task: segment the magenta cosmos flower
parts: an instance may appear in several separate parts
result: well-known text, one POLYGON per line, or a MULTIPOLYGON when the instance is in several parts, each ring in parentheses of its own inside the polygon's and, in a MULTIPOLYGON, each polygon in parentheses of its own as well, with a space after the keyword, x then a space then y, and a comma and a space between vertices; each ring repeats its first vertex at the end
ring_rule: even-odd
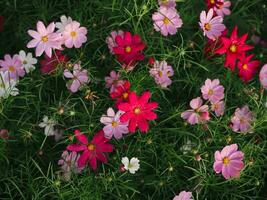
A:
POLYGON ((232 130, 235 132, 239 132, 237 131, 243 132, 247 132, 251 130, 251 124, 253 123, 254 119, 253 113, 250 111, 248 106, 244 106, 241 108, 237 108, 235 111, 234 115, 231 120, 232 124, 232 130))
POLYGON ((225 102, 223 101, 217 101, 219 102, 212 103, 211 106, 211 110, 214 111, 217 117, 222 116, 224 114, 225 106, 225 102))
POLYGON ((43 22, 39 21, 37 23, 37 31, 32 30, 28 30, 28 34, 32 37, 33 37, 33 40, 32 40, 27 44, 27 48, 36 48, 35 53, 37 57, 41 56, 43 53, 44 51, 48 57, 51 57, 52 53, 52 49, 61 49, 62 42, 62 38, 61 33, 55 33, 54 30, 55 30, 55 26, 54 22, 50 23, 47 28, 44 26, 43 22))
POLYGON ((121 30, 117 30, 119 31, 112 31, 110 35, 110 37, 109 35, 106 39, 106 43, 108 44, 108 48, 109 48, 111 54, 114 54, 113 48, 115 47, 119 47, 118 46, 115 40, 118 35, 122 37, 124 37, 124 32, 121 30))
POLYGON ((175 8, 176 6, 176 0, 158 0, 158 4, 163 7, 171 8, 175 8))
POLYGON ((176 195, 173 200, 193 200, 193 197, 191 192, 189 192, 183 191, 178 194, 180 195, 176 195))
POLYGON ((105 77, 106 87, 106 88, 110 88, 110 93, 114 92, 115 90, 118 86, 122 86, 124 83, 124 81, 122 80, 120 80, 120 75, 119 71, 117 74, 115 71, 111 71, 110 74, 110 76, 105 77))
POLYGON ((187 120, 188 123, 192 125, 196 124, 210 120, 208 109, 209 111, 209 109, 208 105, 202 105, 203 103, 202 99, 199 97, 198 97, 190 101, 190 106, 192 109, 186 111, 181 114, 181 117, 186 120, 187 120))
POLYGON ((220 81, 217 79, 212 80, 208 79, 205 82, 205 86, 204 84, 201 88, 202 95, 205 100, 208 100, 212 102, 213 103, 215 103, 223 99, 224 97, 224 88, 221 84, 220 86, 220 81))
POLYGON ((62 32, 64 43, 67 48, 72 48, 73 46, 76 48, 80 48, 84 42, 85 43, 87 40, 87 36, 86 38, 87 33, 87 29, 84 27, 80 27, 80 23, 76 21, 73 21, 66 25, 66 26, 63 32, 62 32))
POLYGON ((207 14, 206 11, 202 11, 200 15, 200 20, 199 24, 201 28, 202 28, 204 32, 204 36, 207 36, 209 39, 214 40, 218 39, 226 28, 224 24, 221 22, 223 22, 223 18, 221 16, 217 16, 213 17, 214 13, 213 9, 210 9, 207 14))
POLYGON ((122 138, 123 134, 127 134, 129 132, 128 127, 128 122, 122 123, 120 120, 121 115, 125 112, 119 111, 115 114, 114 110, 111 108, 110 107, 107 111, 107 115, 103 115, 100 120, 100 122, 104 124, 105 126, 103 129, 106 138, 111 139, 113 135, 117 140, 122 138))
POLYGON ((19 57, 19 55, 15 55, 12 57, 8 54, 7 53, 4 57, 4 60, 0 60, 0 67, 1 65, 0 71, 7 72, 9 73, 9 77, 14 80, 16 80, 20 77, 24 77, 25 75, 25 71, 23 67, 22 63, 19 57))
POLYGON ((154 22, 154 27, 156 31, 161 32, 162 35, 167 36, 170 34, 170 35, 174 35, 177 33, 177 29, 181 27, 183 23, 178 13, 175 9, 163 7, 160 7, 158 12, 155 12, 152 16, 152 18, 154 22))
POLYGON ((267 89, 267 64, 265 64, 262 68, 259 75, 260 81, 262 86, 266 89, 267 89))
POLYGON ((74 93, 77 92, 80 88, 82 86, 87 83, 89 82, 88 73, 86 69, 82 70, 82 69, 79 62, 78 64, 75 64, 73 68, 73 72, 71 72, 67 69, 64 70, 64 75, 66 78, 70 78, 71 80, 68 84, 67 82, 67 87, 70 91, 74 93))
POLYGON ((241 171, 244 167, 243 158, 244 160, 244 153, 240 151, 238 151, 238 147, 237 144, 233 144, 224 147, 220 153, 220 151, 216 151, 215 154, 215 161, 213 167, 215 172, 218 173, 222 173, 225 179, 235 178, 240 176, 240 173, 241 171))
POLYGON ((81 131, 77 130, 74 131, 77 140, 81 143, 77 144, 72 144, 67 146, 67 150, 77 152, 82 152, 82 153, 78 160, 78 167, 81 168, 85 167, 88 162, 90 166, 93 170, 97 170, 97 160, 101 161, 101 162, 105 163, 107 162, 107 158, 105 154, 105 153, 109 153, 113 151, 113 145, 106 143, 110 140, 104 137, 104 133, 102 130, 97 133, 93 138, 92 141, 88 141, 88 139, 81 131))

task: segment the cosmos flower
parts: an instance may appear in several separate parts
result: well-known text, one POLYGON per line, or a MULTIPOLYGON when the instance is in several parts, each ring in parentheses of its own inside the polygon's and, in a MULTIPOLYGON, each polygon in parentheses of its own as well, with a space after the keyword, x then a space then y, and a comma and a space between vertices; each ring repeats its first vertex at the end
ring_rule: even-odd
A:
POLYGON ((8 72, 10 79, 12 79, 16 81, 20 77, 24 77, 25 75, 25 71, 22 64, 21 60, 20 60, 18 55, 14 55, 12 58, 9 54, 7 54, 4 56, 4 60, 0 60, 0 67, 1 65, 0 71, 4 72, 8 72))
POLYGON ((236 132, 240 131, 245 133, 251 131, 252 126, 251 124, 253 123, 254 119, 253 113, 250 111, 248 106, 243 106, 242 108, 238 108, 236 109, 234 114, 232 118, 231 117, 232 129, 235 133, 236 132))
POLYGON ((219 102, 212 103, 211 106, 211 110, 214 111, 217 117, 222 116, 224 114, 225 106, 225 102, 223 101, 217 101, 219 102))
POLYGON ((262 68, 259 74, 259 78, 262 86, 266 89, 267 89, 267 64, 265 64, 262 68))
POLYGON ((112 99, 116 99, 116 107, 118 107, 118 105, 122 102, 128 102, 130 91, 131 93, 130 87, 130 83, 127 79, 122 85, 117 86, 115 90, 109 94, 112 99))
POLYGON ((183 23, 178 12, 175 9, 163 7, 160 7, 159 10, 152 15, 152 18, 154 22, 154 29, 162 34, 163 36, 174 35, 177 33, 177 29, 181 27, 183 23))
POLYGON ((183 191, 178 194, 180 195, 176 195, 173 200, 193 200, 193 197, 191 192, 189 192, 183 191))
POLYGON ((124 31, 120 30, 116 31, 112 31, 110 35, 110 37, 109 35, 106 39, 106 43, 108 44, 108 48, 109 48, 111 54, 114 54, 113 48, 118 46, 115 40, 115 39, 118 35, 122 37, 124 36, 124 31))
POLYGON ((105 154, 105 153, 109 153, 113 151, 113 145, 109 144, 108 143, 108 139, 104 137, 104 133, 102 130, 95 134, 92 140, 88 142, 88 138, 80 131, 75 129, 74 133, 76 137, 79 142, 79 144, 72 144, 67 146, 67 150, 77 152, 82 152, 82 153, 78 160, 78 167, 81 168, 85 167, 88 163, 93 170, 97 170, 97 162, 98 160, 104 163, 107 163, 107 158, 105 154))
POLYGON ((0 74, 0 99, 2 98, 6 99, 7 98, 11 95, 11 96, 15 96, 19 94, 19 90, 16 87, 17 82, 15 80, 11 79, 10 80, 9 72, 7 71, 5 72, 1 71, 0 74))
POLYGON ((27 48, 36 48, 35 53, 37 57, 41 56, 43 53, 44 51, 48 57, 51 58, 52 54, 52 49, 61 49, 62 42, 62 38, 61 33, 56 33, 54 32, 55 28, 55 26, 54 22, 50 23, 46 29, 45 25, 40 21, 38 21, 37 24, 37 31, 32 30, 28 30, 28 34, 34 38, 27 44, 27 48))
POLYGON ((72 22, 72 18, 71 17, 67 17, 64 15, 63 14, 60 18, 61 22, 57 22, 55 23, 55 27, 58 29, 57 32, 62 33, 65 29, 66 26, 72 22))
POLYGON ((221 84, 220 86, 220 81, 217 79, 212 80, 208 79, 205 81, 205 85, 202 86, 201 89, 202 94, 203 98, 203 99, 211 101, 213 103, 217 102, 223 99, 224 97, 224 88, 221 84))
POLYGON ((224 17, 226 15, 230 15, 231 13, 230 9, 229 8, 231 7, 231 3, 230 1, 220 0, 213 0, 218 2, 217 5, 218 6, 214 6, 213 9, 218 16, 224 17))
POLYGON ((120 120, 120 118, 123 113, 122 111, 118 111, 116 114, 112 108, 109 108, 107 111, 107 115, 103 115, 100 120, 100 122, 104 124, 105 126, 103 129, 106 138, 111 139, 113 136, 118 140, 122 138, 123 134, 127 134, 129 132, 128 127, 128 122, 124 123, 123 124, 120 120))
POLYGON ((27 74, 28 73, 34 70, 35 70, 35 66, 33 65, 37 64, 37 59, 35 58, 33 58, 32 53, 27 53, 26 55, 26 52, 22 50, 19 53, 19 58, 27 74))
POLYGON ((53 136, 55 132, 54 126, 55 126, 57 122, 55 120, 51 119, 48 118, 48 116, 45 116, 44 115, 43 120, 39 125, 39 127, 44 128, 45 128, 44 130, 44 134, 47 136, 53 136))
POLYGON ((134 157, 129 160, 129 158, 127 157, 123 157, 121 161, 122 162, 124 166, 123 166, 125 170, 130 170, 128 171, 132 174, 135 174, 137 170, 138 171, 140 167, 139 161, 140 162, 138 158, 134 157))
POLYGON ((110 74, 110 76, 106 76, 105 79, 106 84, 106 88, 110 88, 110 93, 114 92, 116 88, 120 86, 121 85, 123 85, 124 81, 122 80, 120 80, 120 75, 119 71, 117 74, 115 71, 111 71, 110 74))
POLYGON ((222 151, 216 151, 214 157, 215 155, 215 161, 213 167, 215 172, 218 173, 222 173, 225 179, 236 178, 240 176, 240 173, 244 167, 243 158, 244 160, 244 153, 240 151, 238 151, 238 147, 237 144, 231 144, 233 145, 228 145, 223 148, 222 151))
POLYGON ((226 28, 224 24, 223 23, 223 19, 221 16, 217 16, 213 17, 214 13, 213 9, 210 9, 207 14, 206 11, 202 11, 200 15, 200 20, 199 24, 201 28, 202 28, 204 32, 204 36, 207 36, 209 39, 214 40, 218 39, 226 28))
POLYGON ((251 61, 251 59, 255 56, 252 54, 248 56, 246 56, 245 54, 240 57, 238 62, 237 64, 238 70, 239 68, 239 73, 238 73, 241 79, 245 82, 247 82, 251 80, 256 73, 258 68, 260 64, 260 61, 256 60, 251 61))

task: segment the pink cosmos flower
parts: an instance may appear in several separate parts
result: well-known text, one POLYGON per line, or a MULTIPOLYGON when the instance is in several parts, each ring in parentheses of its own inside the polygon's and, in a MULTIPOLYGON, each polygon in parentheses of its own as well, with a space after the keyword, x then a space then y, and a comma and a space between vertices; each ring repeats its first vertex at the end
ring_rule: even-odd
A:
POLYGON ((225 102, 223 101, 217 101, 219 102, 212 103, 211 106, 211 110, 214 111, 217 117, 222 116, 224 114, 225 106, 225 102))
POLYGON ((78 167, 81 168, 85 167, 88 162, 89 164, 93 170, 97 170, 97 160, 98 160, 104 163, 107 163, 107 158, 105 154, 113 151, 113 145, 106 143, 110 140, 104 137, 104 133, 102 130, 95 134, 92 140, 92 141, 89 142, 87 137, 82 133, 78 130, 75 130, 74 132, 77 139, 80 143, 81 144, 72 144, 67 146, 67 150, 77 152, 82 152, 82 153, 78 160, 78 167))
POLYGON ((178 194, 180 195, 176 195, 173 200, 193 200, 193 197, 191 192, 189 192, 183 191, 178 194))
POLYGON ((231 5, 231 3, 232 2, 228 1, 221 0, 221 4, 222 5, 213 7, 214 10, 218 16, 224 17, 224 15, 230 15, 231 13, 230 9, 229 9, 231 5))
POLYGON ((109 48, 111 54, 114 54, 113 48, 115 47, 119 47, 118 46, 115 40, 115 39, 118 35, 122 37, 124 37, 124 32, 121 30, 117 30, 119 31, 112 31, 110 35, 110 37, 109 35, 106 39, 106 43, 108 44, 108 48, 109 48))
POLYGON ((174 75, 174 70, 173 72, 172 66, 168 65, 166 61, 160 61, 162 62, 156 61, 154 64, 153 68, 150 69, 150 75, 155 78, 156 83, 160 85, 161 87, 165 87, 165 88, 172 84, 172 80, 168 77, 170 77, 174 75))
POLYGON ((110 74, 110 76, 105 77, 106 87, 106 88, 110 88, 110 93, 114 92, 115 90, 118 86, 122 86, 124 82, 123 80, 120 80, 120 75, 119 71, 117 74, 115 71, 111 71, 110 74))
POLYGON ((176 0, 158 0, 158 4, 163 7, 171 8, 175 8, 176 6, 176 0))
POLYGON ((24 77, 25 75, 25 69, 24 69, 21 61, 18 55, 14 55, 12 58, 9 54, 7 54, 4 56, 4 60, 0 60, 0 67, 1 65, 0 71, 6 72, 6 70, 9 74, 9 77, 14 80, 16 80, 20 77, 24 77))
POLYGON ((202 95, 205 100, 208 100, 212 102, 213 103, 215 103, 223 99, 224 97, 224 88, 221 84, 220 86, 220 81, 217 79, 212 80, 208 79, 205 82, 205 86, 204 84, 201 88, 202 95))
POLYGON ((238 147, 237 144, 233 144, 224 147, 220 153, 220 151, 216 151, 215 154, 215 161, 213 167, 215 172, 218 173, 222 173, 225 179, 236 178, 240 176, 240 173, 241 171, 244 167, 243 158, 244 160, 244 153, 240 151, 238 151, 238 147))
POLYGON ((67 69, 64 70, 64 76, 67 78, 73 79, 68 83, 67 82, 67 86, 70 91, 74 93, 78 91, 80 87, 89 82, 88 73, 86 69, 82 70, 80 63, 78 63, 74 65, 73 69, 73 73, 72 73, 67 69))
POLYGON ((123 134, 127 134, 129 132, 128 127, 128 122, 124 123, 123 124, 120 120, 121 115, 125 112, 119 111, 115 114, 114 110, 111 108, 110 107, 107 111, 107 115, 103 115, 100 120, 100 122, 104 124, 105 126, 103 129, 106 138, 111 139, 113 135, 117 140, 122 138, 123 134))
POLYGON ((54 32, 55 28, 55 26, 54 22, 50 23, 47 28, 44 26, 43 22, 39 21, 37 23, 37 32, 33 30, 28 30, 28 34, 32 37, 33 37, 33 41, 32 39, 27 45, 27 48, 35 48, 36 46, 36 50, 35 53, 37 57, 41 56, 43 53, 44 51, 48 57, 51 57, 52 53, 52 49, 61 49, 62 41, 61 33, 56 33, 54 32))
POLYGON ((262 68, 259 75, 260 81, 262 86, 266 89, 267 89, 267 64, 265 64, 262 68))
POLYGON ((200 97, 194 98, 196 99, 191 100, 190 105, 192 109, 186 111, 181 114, 181 117, 186 120, 187 120, 188 123, 192 125, 204 122, 210 120, 208 109, 209 111, 209 109, 208 105, 202 105, 203 103, 202 99, 200 97))
POLYGON ((209 39, 214 40, 218 39, 226 28, 224 24, 221 22, 223 22, 223 18, 220 16, 213 17, 214 13, 213 9, 210 9, 206 15, 206 11, 202 11, 200 15, 200 20, 199 24, 201 28, 202 28, 204 32, 204 36, 207 36, 209 39))
POLYGON ((87 40, 87 36, 86 38, 87 33, 87 29, 84 27, 80 27, 80 23, 76 21, 72 21, 67 25, 66 26, 63 32, 62 32, 64 43, 67 48, 72 48, 73 46, 76 48, 80 48, 84 42, 85 43, 87 40))
POLYGON ((232 124, 232 130, 235 132, 239 132, 237 131, 243 132, 247 132, 251 130, 251 125, 254 120, 254 117, 252 112, 250 111, 248 106, 244 106, 241 108, 237 108, 235 111, 234 115, 231 120, 232 124))
POLYGON ((160 7, 158 12, 155 12, 152 16, 152 18, 154 22, 154 27, 156 31, 161 32, 162 35, 164 36, 168 36, 168 34, 173 35, 174 35, 177 33, 177 29, 181 27, 183 23, 178 13, 175 9, 163 7, 160 7))

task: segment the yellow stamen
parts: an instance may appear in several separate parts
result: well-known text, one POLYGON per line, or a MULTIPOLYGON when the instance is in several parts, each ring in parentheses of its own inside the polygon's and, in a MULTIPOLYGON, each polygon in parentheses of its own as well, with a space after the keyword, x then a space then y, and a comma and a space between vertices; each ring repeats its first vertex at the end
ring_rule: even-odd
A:
POLYGON ((13 66, 9 66, 9 70, 11 73, 15 72, 15 67, 13 66))
POLYGON ((209 31, 210 29, 211 31, 211 24, 207 23, 204 25, 205 30, 209 31))
POLYGON ((230 163, 230 159, 228 157, 224 157, 226 158, 223 158, 223 163, 224 165, 228 165, 230 163))
POLYGON ((212 89, 209 89, 208 94, 209 95, 213 95, 213 93, 214 93, 212 89))
POLYGON ((140 108, 138 108, 138 107, 134 109, 134 113, 138 115, 138 113, 139 115, 141 111, 140 108))
POLYGON ((93 144, 89 144, 87 148, 88 148, 89 151, 93 151, 95 149, 95 145, 93 144))
POLYGON ((237 46, 233 44, 230 46, 230 50, 232 53, 236 53, 237 51, 237 46))
POLYGON ((160 70, 158 74, 159 74, 159 77, 162 77, 163 75, 163 74, 160 70))
POLYGON ((215 0, 210 0, 211 5, 212 4, 215 4, 215 0))
POLYGON ((130 46, 127 46, 125 49, 125 51, 126 53, 130 53, 132 50, 130 46))
POLYGON ((169 18, 165 17, 163 21, 165 25, 168 25, 170 22, 169 18))
POLYGON ((70 33, 71 37, 76 37, 77 33, 74 31, 73 31, 70 33))
POLYGON ((26 59, 25 61, 24 59, 23 64, 26 65, 27 63, 26 59))
POLYGON ((41 39, 44 43, 47 42, 48 42, 48 36, 43 36, 41 39))
POLYGON ((127 99, 129 95, 127 92, 124 92, 122 96, 123 96, 124 99, 127 99))
POLYGON ((118 123, 114 121, 113 120, 112 125, 113 127, 117 127, 118 125, 118 123))
POLYGON ((248 68, 248 65, 246 64, 245 64, 241 67, 245 70, 249 69, 248 68))

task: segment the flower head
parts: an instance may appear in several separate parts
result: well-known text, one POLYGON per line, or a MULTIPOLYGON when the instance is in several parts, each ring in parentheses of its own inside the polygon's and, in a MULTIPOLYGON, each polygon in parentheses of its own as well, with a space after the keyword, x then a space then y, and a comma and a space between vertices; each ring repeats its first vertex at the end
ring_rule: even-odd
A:
POLYGON ((76 21, 73 21, 66 25, 64 31, 62 32, 64 43, 67 48, 72 48, 73 46, 76 48, 80 48, 84 42, 85 43, 87 40, 87 36, 86 38, 87 33, 87 29, 84 27, 80 27, 80 23, 76 21))
POLYGON ((177 29, 181 27, 183 23, 178 12, 175 9, 163 7, 160 7, 159 10, 152 15, 152 18, 154 22, 154 29, 162 34, 163 36, 174 35, 177 33, 177 29))
POLYGON ((74 93, 78 91, 82 85, 83 86, 85 84, 89 82, 88 74, 87 70, 81 68, 81 67, 80 63, 76 63, 73 68, 73 72, 71 72, 67 69, 64 70, 64 75, 67 79, 68 78, 72 80, 68 83, 67 84, 68 89, 72 92, 74 93))
POLYGON ((214 111, 217 117, 222 116, 224 114, 225 106, 225 102, 223 101, 217 101, 219 102, 212 103, 211 106, 211 110, 214 111))
POLYGON ((204 32, 204 36, 206 35, 209 39, 214 40, 218 39, 226 28, 224 24, 221 22, 223 22, 223 18, 221 16, 217 16, 213 17, 213 9, 210 9, 207 14, 206 11, 202 11, 200 15, 200 20, 199 24, 201 28, 202 28, 204 32))
POLYGON ((157 108, 158 104, 155 102, 148 102, 150 98, 150 92, 144 92, 139 98, 135 92, 131 92, 129 95, 129 102, 124 103, 120 103, 118 106, 119 110, 126 112, 121 116, 120 121, 123 123, 129 121, 129 127, 128 127, 130 132, 135 132, 137 126, 141 131, 142 132, 146 132, 149 130, 149 126, 148 121, 153 120, 157 118, 156 112, 155 114, 152 110, 156 108, 157 108))
POLYGON ((189 192, 183 191, 178 194, 180 195, 176 195, 173 200, 193 200, 193 197, 191 192, 189 192))
POLYGON ((158 4, 163 7, 170 8, 175 8, 176 6, 176 0, 158 0, 158 4))
POLYGON ((123 85, 124 81, 122 80, 120 80, 120 75, 119 71, 117 74, 115 71, 111 71, 110 74, 110 76, 105 77, 106 87, 106 88, 110 88, 110 93, 114 92, 117 87, 121 85, 123 85))
POLYGON ((212 5, 208 7, 211 7, 213 9, 218 16, 224 17, 224 15, 230 15, 231 13, 230 9, 229 9, 231 6, 231 2, 226 0, 227 1, 223 0, 207 0, 210 2, 214 2, 214 3, 209 5, 212 5))
POLYGON ((267 89, 267 64, 265 64, 262 68, 259 74, 260 81, 262 86, 266 89, 267 89))
POLYGON ((205 100, 208 100, 212 102, 213 103, 217 102, 223 99, 224 97, 224 88, 221 84, 220 86, 220 81, 217 79, 212 80, 208 79, 205 82, 205 86, 204 84, 201 88, 202 95, 205 100))
POLYGON ((251 80, 256 72, 260 64, 260 61, 256 60, 252 61, 250 61, 253 57, 254 55, 252 54, 248 56, 245 56, 245 54, 241 56, 237 64, 239 71, 239 75, 241 79, 245 82, 247 82, 251 80))
POLYGON ((112 31, 110 35, 110 37, 109 35, 106 39, 106 43, 108 44, 108 48, 109 48, 111 54, 114 54, 113 48, 118 46, 115 40, 115 39, 118 35, 122 37, 124 36, 124 31, 120 30, 116 31, 112 31))
POLYGON ((132 174, 136 174, 134 173, 139 170, 140 166, 139 161, 139 159, 134 157, 129 161, 129 158, 127 157, 123 157, 121 161, 123 163, 125 171, 126 170, 130 170, 128 171, 132 174))
POLYGON ((15 96, 19 94, 19 90, 16 87, 17 82, 15 80, 11 79, 10 78, 9 73, 8 71, 4 72, 1 71, 0 74, 0 99, 2 98, 6 99, 7 98, 11 95, 11 96, 15 96))
POLYGON ((140 36, 136 34, 132 36, 130 32, 124 32, 124 34, 123 36, 119 35, 117 35, 115 39, 117 46, 112 48, 114 52, 117 56, 118 61, 127 64, 134 65, 135 62, 144 59, 144 54, 139 51, 142 51, 145 47, 145 45, 141 40, 140 36))
POLYGON ((234 115, 231 119, 232 125, 232 130, 235 132, 239 132, 237 131, 243 132, 247 132, 251 130, 251 125, 254 120, 254 117, 252 112, 250 111, 248 106, 244 106, 241 108, 237 108, 235 111, 234 115))
POLYGON ((51 119, 48 118, 48 116, 45 116, 44 115, 43 120, 39 125, 39 127, 44 128, 45 128, 44 133, 47 136, 52 136, 56 133, 55 132, 54 126, 55 126, 57 122, 55 120, 51 119))
POLYGON ((67 17, 64 15, 63 14, 60 18, 61 22, 57 22, 55 23, 55 27, 58 29, 57 32, 62 33, 65 29, 66 26, 72 22, 72 18, 71 17, 67 17))
POLYGON ((105 126, 103 129, 106 138, 111 139, 113 135, 117 140, 122 138, 123 134, 127 134, 129 132, 128 127, 128 122, 124 123, 123 124, 120 120, 120 118, 123 113, 122 111, 119 111, 115 114, 114 110, 111 108, 110 107, 107 111, 107 115, 103 115, 100 120, 100 122, 104 124, 105 126))
POLYGON ((14 55, 12 58, 9 54, 7 54, 4 56, 4 60, 0 60, 0 67, 1 65, 0 71, 7 72, 8 72, 10 78, 14 80, 16 80, 20 77, 24 77, 25 75, 25 71, 22 64, 21 60, 20 60, 18 55, 14 55))
POLYGON ((244 153, 240 151, 238 151, 238 147, 237 144, 231 144, 233 145, 228 145, 223 148, 221 152, 220 151, 216 151, 214 157, 215 155, 215 161, 213 167, 215 172, 218 173, 222 173, 225 179, 236 178, 240 176, 240 173, 241 171, 244 167, 243 158, 244 160, 244 153))
POLYGON ((33 65, 37 64, 37 59, 35 58, 33 58, 32 53, 27 53, 26 55, 26 52, 22 50, 19 53, 19 58, 26 72, 27 73, 28 73, 34 70, 35 68, 35 66, 33 65))
POLYGON ((52 49, 61 49, 62 40, 61 35, 61 33, 56 33, 54 32, 55 28, 55 26, 54 22, 50 23, 46 29, 45 25, 40 21, 38 21, 37 24, 37 31, 31 30, 28 31, 28 33, 33 39, 27 44, 27 48, 36 48, 36 49, 35 53, 37 57, 41 56, 43 53, 44 51, 49 58, 52 56, 52 49))
POLYGON ((67 150, 72 151, 78 152, 82 152, 82 153, 78 160, 78 167, 81 168, 85 167, 88 163, 93 170, 97 170, 97 160, 101 161, 101 162, 105 163, 108 161, 106 156, 105 153, 109 153, 113 151, 113 145, 109 144, 108 143, 108 139, 104 137, 104 133, 102 130, 100 131, 96 134, 95 135, 91 141, 88 141, 88 139, 81 131, 77 130, 74 131, 76 137, 79 142, 79 144, 72 144, 67 146, 67 150))
POLYGON ((130 87, 130 83, 127 79, 122 85, 117 86, 115 90, 114 91, 110 93, 110 97, 117 100, 116 102, 116 106, 117 106, 122 102, 128 102, 130 91, 131 93, 130 87))
POLYGON ((186 120, 187 120, 188 123, 192 125, 204 122, 210 120, 208 109, 209 109, 207 105, 202 105, 203 103, 202 99, 200 97, 194 98, 196 99, 191 100, 190 105, 192 109, 186 111, 181 114, 181 117, 186 120))

